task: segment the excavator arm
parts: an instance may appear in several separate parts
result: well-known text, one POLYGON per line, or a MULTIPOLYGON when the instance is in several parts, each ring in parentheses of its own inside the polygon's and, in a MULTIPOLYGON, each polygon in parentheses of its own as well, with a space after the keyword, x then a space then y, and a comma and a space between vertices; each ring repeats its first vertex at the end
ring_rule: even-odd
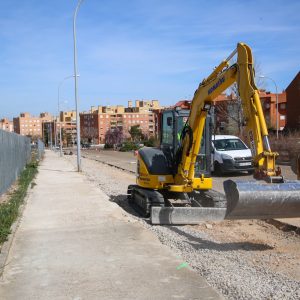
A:
POLYGON ((174 177, 174 182, 167 187, 170 192, 189 193, 197 190, 208 191, 213 187, 208 184, 212 178, 204 178, 204 174, 195 179, 195 165, 200 149, 206 117, 214 99, 234 83, 237 83, 238 91, 242 104, 245 121, 245 129, 254 159, 255 172, 254 177, 262 180, 242 181, 225 180, 224 189, 226 197, 226 208, 204 207, 158 207, 152 206, 151 215, 151 223, 156 224, 196 224, 202 221, 209 220, 238 219, 256 219, 300 217, 300 180, 289 181, 284 180, 279 169, 275 169, 275 160, 278 154, 271 151, 268 136, 268 132, 257 88, 254 81, 253 57, 250 48, 245 44, 239 43, 235 51, 214 70, 211 75, 201 82, 193 97, 189 117, 181 136, 181 146, 178 153, 177 172, 174 177), (230 60, 237 54, 237 62, 229 66, 230 60))
POLYGON ((255 177, 258 179, 264 179, 269 182, 282 181, 280 174, 280 170, 275 170, 275 159, 278 154, 271 151, 268 136, 268 132, 262 108, 258 90, 255 85, 254 78, 253 57, 250 48, 243 43, 239 43, 235 51, 214 70, 212 74, 201 82, 193 97, 189 118, 186 125, 193 134, 185 135, 182 145, 182 156, 175 179, 175 183, 179 186, 181 185, 183 191, 188 191, 193 184, 196 159, 199 152, 206 117, 214 99, 234 83, 237 83, 239 95, 242 101, 242 105, 246 123, 245 129, 254 159, 255 169, 255 177), (230 66, 229 63, 231 59, 236 53, 238 62, 230 66))

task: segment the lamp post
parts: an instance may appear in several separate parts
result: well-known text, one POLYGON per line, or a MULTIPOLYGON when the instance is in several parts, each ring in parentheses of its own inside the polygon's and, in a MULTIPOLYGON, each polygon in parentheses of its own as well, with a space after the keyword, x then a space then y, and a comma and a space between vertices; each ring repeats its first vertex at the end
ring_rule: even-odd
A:
POLYGON ((278 140, 278 132, 279 128, 278 119, 278 91, 276 82, 270 77, 262 75, 257 77, 261 78, 265 78, 271 80, 275 86, 276 92, 276 137, 278 140))
MULTIPOLYGON (((65 80, 69 79, 70 78, 74 77, 74 75, 73 75, 65 77, 59 84, 58 87, 58 110, 59 126, 60 143, 60 156, 62 156, 62 131, 60 119, 60 89, 65 80)), ((79 76, 78 74, 77 76, 79 76)))
POLYGON ((73 29, 74 49, 74 71, 75 91, 75 95, 76 113, 76 117, 77 137, 77 171, 80 172, 81 170, 80 143, 81 145, 80 136, 80 126, 79 111, 78 107, 77 88, 77 58, 76 39, 76 19, 79 8, 83 0, 79 0, 76 7, 74 14, 73 21, 73 29))
POLYGON ((57 149, 57 119, 55 119, 53 120, 54 132, 54 136, 55 142, 54 140, 55 146, 55 150, 54 150, 56 153, 57 149))
POLYGON ((52 143, 52 122, 49 122, 50 127, 49 125, 50 129, 50 149, 53 150, 52 143))

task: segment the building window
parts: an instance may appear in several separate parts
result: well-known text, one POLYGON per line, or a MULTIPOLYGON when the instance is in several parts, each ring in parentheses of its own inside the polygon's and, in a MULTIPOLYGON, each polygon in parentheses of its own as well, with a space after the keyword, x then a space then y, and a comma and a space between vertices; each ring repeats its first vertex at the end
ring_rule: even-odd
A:
POLYGON ((282 103, 279 105, 280 109, 286 109, 286 103, 282 103))

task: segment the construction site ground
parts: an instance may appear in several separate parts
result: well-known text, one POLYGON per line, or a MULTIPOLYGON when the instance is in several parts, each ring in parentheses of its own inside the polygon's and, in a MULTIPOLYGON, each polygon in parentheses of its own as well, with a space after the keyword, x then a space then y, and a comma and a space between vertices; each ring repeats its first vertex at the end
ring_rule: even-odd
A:
MULTIPOLYGON (((135 152, 124 152, 108 150, 84 150, 83 153, 83 157, 98 161, 104 163, 108 165, 114 166, 122 170, 132 173, 136 173, 136 161, 135 152)), ((241 172, 237 173, 233 173, 219 177, 213 176, 213 189, 223 193, 223 182, 228 179, 249 180, 253 180, 253 176, 245 172, 241 172)), ((296 180, 297 176, 292 170, 292 168, 287 164, 279 165, 281 169, 285 179, 290 180, 296 180)), ((286 225, 290 225, 295 227, 300 228, 300 218, 290 218, 286 219, 277 219, 278 222, 282 223, 282 226, 286 225)))
MULTIPOLYGON (((135 182, 136 157, 131 153, 86 150, 82 152, 82 174, 76 173, 76 155, 66 155, 60 159, 58 153, 48 152, 40 168, 38 176, 28 198, 25 210, 11 247, 0 285, 0 299, 174 299, 300 299, 300 237, 298 229, 298 219, 292 219, 294 223, 293 227, 284 222, 248 220, 242 221, 206 222, 192 226, 152 226, 147 219, 141 218, 127 202, 127 186, 135 182)), ((224 177, 216 177, 214 181, 214 188, 221 190, 224 177)), ((296 178, 287 165, 282 171, 291 179, 296 178)), ((251 176, 240 174, 231 177, 248 180, 251 176)))
MULTIPOLYGON (((227 221, 219 222, 207 222, 192 226, 150 226, 146 220, 142 220, 126 202, 126 189, 128 184, 132 184, 135 180, 136 158, 132 152, 125 153, 114 151, 101 151, 85 150, 83 154, 83 169, 89 180, 100 186, 105 193, 110 196, 110 200, 117 203, 146 227, 156 233, 161 242, 171 248, 175 253, 179 253, 199 274, 204 275, 210 284, 218 289, 226 298, 233 299, 296 299, 300 297, 300 237, 299 233, 300 219, 227 221), (108 177, 111 179, 108 185, 106 181, 108 177)), ((223 182, 230 177, 214 177, 213 181, 215 190, 223 191, 223 182)), ((296 175, 289 166, 281 166, 286 179, 296 180, 296 175)), ((251 175, 245 174, 231 174, 230 178, 246 180, 253 179, 251 175)), ((75 162, 75 157, 69 157, 70 161, 75 162)))

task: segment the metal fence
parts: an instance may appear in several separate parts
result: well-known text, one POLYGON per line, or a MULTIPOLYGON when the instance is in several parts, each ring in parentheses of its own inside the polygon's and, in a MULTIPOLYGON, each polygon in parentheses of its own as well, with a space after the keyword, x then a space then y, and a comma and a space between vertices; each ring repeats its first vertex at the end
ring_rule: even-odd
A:
POLYGON ((27 163, 31 161, 31 150, 30 139, 16 134, 0 130, 0 195, 4 193, 18 177, 21 172, 24 168, 27 163))
POLYGON ((44 143, 40 140, 38 140, 37 145, 37 159, 40 160, 43 158, 45 151, 45 147, 44 143))

